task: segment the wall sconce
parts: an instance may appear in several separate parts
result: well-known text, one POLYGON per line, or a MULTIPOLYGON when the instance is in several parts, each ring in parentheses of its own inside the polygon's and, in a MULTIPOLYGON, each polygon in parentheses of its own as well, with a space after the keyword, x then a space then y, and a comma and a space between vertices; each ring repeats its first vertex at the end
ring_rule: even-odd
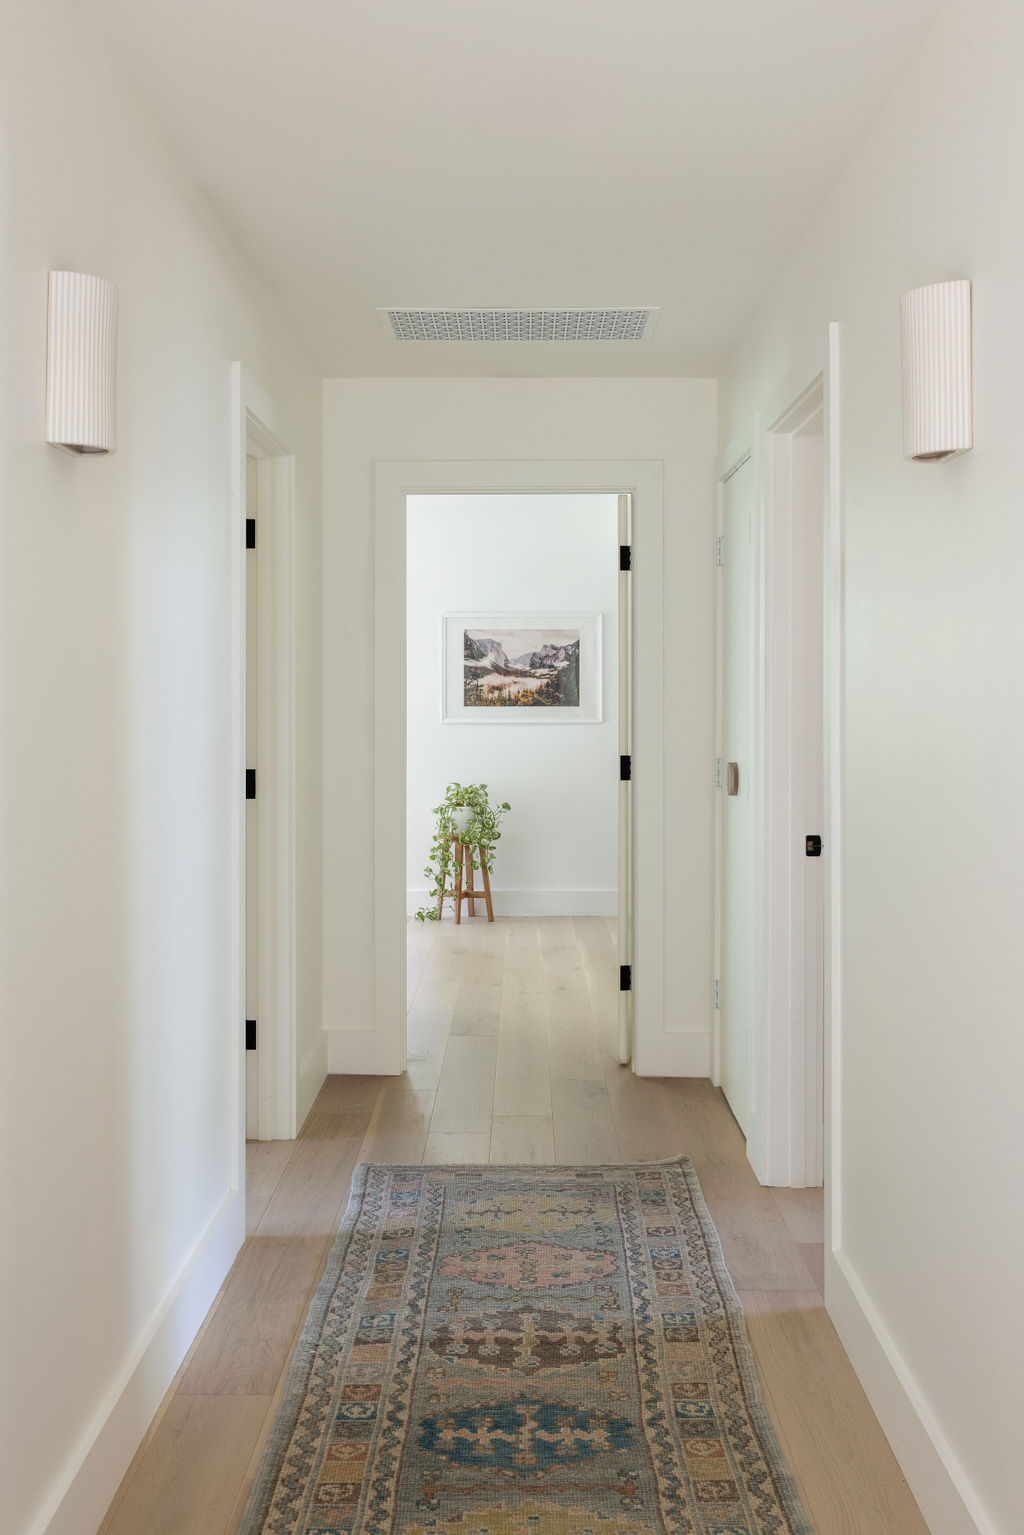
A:
POLYGON ((46 403, 46 441, 79 454, 106 454, 116 451, 116 389, 117 289, 111 282, 95 276, 63 271, 49 272, 48 307, 46 403))
POLYGON ((912 290, 901 298, 904 457, 919 461, 944 461, 969 450, 973 446, 971 284, 967 279, 937 283, 912 290))

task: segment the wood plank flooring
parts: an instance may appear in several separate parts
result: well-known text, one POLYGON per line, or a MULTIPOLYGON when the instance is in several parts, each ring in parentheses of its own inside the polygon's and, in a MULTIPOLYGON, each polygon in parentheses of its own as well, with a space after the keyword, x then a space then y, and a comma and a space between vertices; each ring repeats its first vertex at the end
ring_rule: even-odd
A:
POLYGON ((304 1314, 348 1198, 351 1171, 358 1161, 536 1163, 660 1160, 686 1152, 694 1162, 747 1316, 767 1405, 817 1535, 928 1535, 926 1527, 823 1307, 822 1191, 762 1190, 747 1164, 743 1138, 720 1092, 705 1080, 639 1079, 615 1063, 617 961, 612 923, 602 918, 506 919, 490 924, 480 919, 409 926, 409 1066, 403 1077, 329 1077, 296 1142, 249 1143, 247 1159, 248 1239, 109 1510, 100 1535, 234 1535, 272 1423, 304 1314))

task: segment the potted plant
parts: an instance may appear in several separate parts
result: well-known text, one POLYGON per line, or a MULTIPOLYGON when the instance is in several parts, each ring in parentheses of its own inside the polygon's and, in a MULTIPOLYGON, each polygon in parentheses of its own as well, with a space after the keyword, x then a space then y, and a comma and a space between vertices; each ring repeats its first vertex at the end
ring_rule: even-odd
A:
POLYGON ((487 784, 448 784, 442 804, 433 808, 436 819, 430 854, 431 863, 423 872, 432 882, 432 903, 417 910, 416 916, 419 921, 435 920, 439 918, 444 897, 452 892, 454 881, 454 837, 473 850, 473 869, 486 868, 489 874, 493 869, 494 846, 500 838, 499 824, 511 807, 506 801, 493 807, 488 799, 487 784))

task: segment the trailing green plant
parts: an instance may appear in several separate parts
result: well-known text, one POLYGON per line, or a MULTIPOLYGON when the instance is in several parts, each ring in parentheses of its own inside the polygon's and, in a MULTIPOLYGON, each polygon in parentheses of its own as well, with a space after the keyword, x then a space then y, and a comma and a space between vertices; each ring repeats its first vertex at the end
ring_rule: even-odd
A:
POLYGON ((501 835, 499 827, 504 815, 511 808, 507 801, 493 807, 489 801, 486 784, 463 785, 454 783, 447 786, 443 802, 432 810, 437 819, 430 851, 430 863, 423 874, 432 881, 432 903, 419 909, 415 915, 419 921, 437 920, 444 895, 453 891, 455 867, 455 836, 473 851, 472 865, 475 870, 486 868, 489 873, 493 871, 494 848, 501 835), (461 809, 471 809, 472 815, 461 834, 456 831, 455 814, 461 809))

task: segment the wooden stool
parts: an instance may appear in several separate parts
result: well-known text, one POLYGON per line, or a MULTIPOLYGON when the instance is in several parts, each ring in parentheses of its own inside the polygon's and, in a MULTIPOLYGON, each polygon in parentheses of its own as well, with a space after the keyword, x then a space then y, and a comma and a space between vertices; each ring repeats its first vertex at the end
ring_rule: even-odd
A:
MULTIPOLYGON (((455 849, 455 887, 453 892, 443 891, 438 900, 437 915, 441 919, 444 898, 449 894, 453 895, 455 903, 454 919, 457 924, 461 922, 462 901, 467 901, 470 916, 475 916, 475 902, 479 897, 474 888, 474 850, 470 845, 461 843, 456 835, 451 839, 455 849), (465 888, 463 888, 463 874, 465 870, 465 888)), ((488 870, 485 861, 481 857, 481 869, 488 923, 494 921, 493 909, 488 870)))

